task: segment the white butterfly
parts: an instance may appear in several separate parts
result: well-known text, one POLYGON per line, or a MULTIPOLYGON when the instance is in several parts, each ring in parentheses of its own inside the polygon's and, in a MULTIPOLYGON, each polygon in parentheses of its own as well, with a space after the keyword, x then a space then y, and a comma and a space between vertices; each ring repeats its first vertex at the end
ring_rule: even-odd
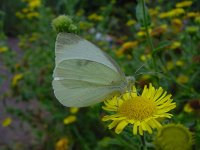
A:
POLYGON ((90 42, 74 34, 68 33, 59 33, 57 37, 55 48, 55 56, 56 54, 55 63, 55 67, 53 75, 54 79, 52 84, 53 84, 54 93, 56 97, 64 106, 73 107, 82 107, 89 106, 102 101, 106 99, 110 98, 115 95, 124 93, 129 89, 134 82, 134 77, 126 77, 114 60, 100 49, 90 42))

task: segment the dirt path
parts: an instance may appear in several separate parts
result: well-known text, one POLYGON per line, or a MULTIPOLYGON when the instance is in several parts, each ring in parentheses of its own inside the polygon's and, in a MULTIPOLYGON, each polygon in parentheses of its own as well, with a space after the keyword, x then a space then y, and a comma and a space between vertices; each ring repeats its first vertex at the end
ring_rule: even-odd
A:
MULTIPOLYGON (((38 103, 28 102, 17 102, 14 98, 10 98, 6 96, 2 96, 8 92, 12 77, 13 76, 5 66, 4 66, 2 61, 0 61, 0 73, 2 78, 3 75, 3 81, 1 78, 0 84, 0 135, 0 149, 3 150, 1 149, 24 150, 31 149, 32 146, 35 140, 33 134, 32 136, 32 131, 30 126, 26 123, 21 120, 17 117, 7 112, 7 107, 14 108, 18 108, 18 109, 26 111, 27 107, 27 106, 31 106, 32 110, 34 107, 34 109, 38 107, 38 103), (12 120, 11 124, 9 126, 5 127, 1 126, 4 119, 8 118, 9 116, 12 120)), ((24 55, 18 46, 18 40, 15 38, 8 38, 8 44, 11 49, 12 50, 16 52, 17 52, 17 58, 19 59, 24 55)), ((0 55, 0 60, 2 60, 3 54, 1 57, 0 55)))

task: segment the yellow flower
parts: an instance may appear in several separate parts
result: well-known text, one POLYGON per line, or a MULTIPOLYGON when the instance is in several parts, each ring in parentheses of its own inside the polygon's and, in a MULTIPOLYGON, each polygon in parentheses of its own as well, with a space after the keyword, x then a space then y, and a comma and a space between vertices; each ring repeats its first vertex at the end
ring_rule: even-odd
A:
POLYGON ((170 49, 174 50, 175 49, 179 48, 181 45, 181 43, 177 41, 174 41, 170 47, 170 49))
POLYGON ((164 13, 160 13, 159 18, 161 18, 161 19, 170 17, 170 14, 167 12, 162 12, 164 13))
POLYGON ((187 32, 191 34, 197 33, 199 29, 199 27, 197 26, 188 26, 186 29, 187 32))
POLYGON ((126 24, 128 26, 132 26, 136 24, 136 21, 133 19, 129 20, 128 20, 126 24))
POLYGON ((79 111, 79 108, 74 107, 70 107, 70 113, 75 114, 79 111))
POLYGON ((180 8, 177 8, 170 11, 166 12, 160 14, 159 16, 162 20, 164 18, 169 18, 179 16, 185 13, 184 9, 180 8))
POLYGON ((137 31, 137 36, 140 37, 145 37, 146 35, 147 34, 143 31, 139 31, 138 33, 137 31))
POLYGON ((137 47, 138 43, 138 41, 132 41, 128 42, 125 42, 117 52, 116 55, 119 56, 123 55, 125 52, 126 51, 130 49, 132 49, 136 47, 137 47))
POLYGON ((88 16, 89 21, 90 20, 97 21, 102 21, 104 19, 103 16, 98 15, 95 13, 94 13, 88 16))
POLYGON ((133 125, 133 134, 138 134, 143 135, 143 132, 147 130, 150 135, 152 133, 152 129, 161 127, 162 126, 158 120, 160 118, 171 118, 172 114, 167 113, 176 107, 176 103, 172 103, 171 94, 167 94, 162 88, 156 89, 150 84, 148 89, 146 85, 145 86, 141 95, 137 95, 136 89, 134 86, 131 92, 128 92, 124 94, 120 97, 114 97, 113 99, 107 100, 103 103, 106 105, 102 108, 107 111, 109 111, 115 113, 111 115, 107 115, 102 118, 102 121, 107 121, 111 120, 112 122, 108 126, 109 130, 115 127, 115 131, 117 134, 121 133, 126 126, 130 124, 133 125))
POLYGON ((55 147, 55 150, 69 150, 69 142, 67 138, 62 138, 60 140, 59 138, 59 142, 58 140, 55 147))
POLYGON ((177 9, 178 8, 187 7, 191 6, 193 2, 191 1, 182 1, 184 2, 180 2, 176 4, 177 9))
POLYGON ((28 8, 24 8, 23 7, 22 12, 25 13, 29 12, 29 9, 28 8))
POLYGON ((177 78, 177 82, 181 84, 187 83, 189 79, 188 76, 182 75, 181 75, 177 78))
POLYGON ((174 64, 173 61, 168 61, 166 65, 167 70, 172 70, 174 68, 174 64))
POLYGON ((0 53, 2 53, 8 51, 8 47, 4 46, 2 47, 0 47, 0 53))
POLYGON ((88 22, 84 22, 86 21, 82 22, 79 22, 79 28, 83 30, 87 30, 93 27, 93 24, 88 22))
POLYGON ((184 62, 180 60, 177 60, 176 63, 176 65, 181 67, 182 66, 184 65, 184 62))
POLYGON ((29 19, 36 18, 37 18, 41 15, 37 12, 31 12, 27 14, 27 18, 29 19))
POLYGON ((30 42, 33 42, 38 40, 39 36, 39 34, 37 33, 33 33, 29 39, 30 42))
POLYGON ((198 17, 195 17, 195 22, 199 24, 200 24, 200 16, 196 16, 198 17))
POLYGON ((151 58, 151 54, 146 54, 148 55, 142 55, 141 54, 140 59, 145 62, 146 61, 150 59, 151 58))
POLYGON ((83 9, 81 9, 77 11, 76 16, 83 16, 85 12, 83 9))
POLYGON ((199 13, 195 12, 188 12, 187 15, 188 18, 191 18, 199 16, 199 13))
POLYGON ((189 103, 187 103, 184 107, 184 111, 188 113, 194 112, 193 111, 193 109, 191 107, 189 103))
POLYGON ((2 121, 2 126, 5 127, 9 126, 12 122, 12 118, 8 117, 2 121))
POLYGON ((32 0, 28 2, 28 7, 33 10, 33 9, 38 8, 41 6, 41 1, 39 0, 32 0))
POLYGON ((153 16, 151 17, 158 15, 159 13, 159 7, 152 9, 150 7, 149 12, 150 16, 153 16))
POLYGON ((24 14, 20 13, 22 12, 17 12, 15 13, 16 17, 17 17, 21 19, 23 19, 25 17, 24 14))
POLYGON ((177 18, 175 18, 171 20, 172 28, 175 33, 180 32, 182 30, 183 26, 182 20, 177 18))
POLYGON ((19 81, 23 78, 23 74, 17 74, 13 77, 12 81, 12 85, 13 87, 16 86, 19 81))
POLYGON ((192 100, 191 100, 186 103, 184 107, 184 111, 188 113, 194 112, 199 113, 200 113, 200 100, 196 99, 192 100))
POLYGON ((164 24, 160 26, 152 30, 154 31, 151 32, 151 36, 159 36, 167 31, 167 27, 168 28, 167 24, 164 24))
POLYGON ((72 123, 76 121, 77 119, 78 118, 74 115, 71 115, 69 116, 65 118, 64 117, 63 123, 67 125, 72 123))
POLYGON ((160 149, 165 150, 187 150, 191 149, 192 145, 194 142, 194 140, 192 134, 187 128, 180 124, 169 124, 164 126, 160 129, 159 129, 156 137, 154 142, 156 146, 156 148, 160 150, 160 149))

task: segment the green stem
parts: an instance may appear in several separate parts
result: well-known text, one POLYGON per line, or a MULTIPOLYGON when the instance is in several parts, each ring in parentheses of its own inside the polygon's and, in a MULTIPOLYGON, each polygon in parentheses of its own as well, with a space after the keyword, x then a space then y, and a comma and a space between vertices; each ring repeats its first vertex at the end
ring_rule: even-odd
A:
MULTIPOLYGON (((153 42, 152 41, 151 37, 149 33, 147 22, 147 18, 145 10, 145 4, 144 0, 141 0, 142 4, 142 8, 144 21, 145 30, 147 38, 148 43, 151 49, 151 52, 155 51, 154 50, 153 42)), ((153 64, 156 71, 156 60, 155 55, 151 56, 153 57, 153 64)))
POLYGON ((142 145, 142 150, 147 150, 145 138, 144 134, 142 137, 140 134, 140 137, 142 145))
POLYGON ((76 136, 85 150, 89 150, 89 148, 85 142, 83 138, 80 134, 76 127, 74 127, 72 128, 76 136))

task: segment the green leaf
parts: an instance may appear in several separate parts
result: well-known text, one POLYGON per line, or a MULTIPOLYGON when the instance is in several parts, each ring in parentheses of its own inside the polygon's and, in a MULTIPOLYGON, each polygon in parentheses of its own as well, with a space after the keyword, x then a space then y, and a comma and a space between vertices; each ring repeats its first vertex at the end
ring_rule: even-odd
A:
POLYGON ((172 42, 170 41, 163 41, 159 43, 157 47, 156 47, 152 53, 152 55, 154 55, 161 51, 162 49, 170 45, 171 45, 172 42))
POLYGON ((150 26, 151 22, 150 16, 148 10, 147 6, 144 4, 144 12, 143 11, 143 5, 142 1, 139 1, 136 7, 136 17, 138 21, 141 25, 143 28, 145 25, 145 21, 146 19, 146 25, 149 26, 150 26), (145 12, 145 17, 144 19, 144 14, 145 12))

